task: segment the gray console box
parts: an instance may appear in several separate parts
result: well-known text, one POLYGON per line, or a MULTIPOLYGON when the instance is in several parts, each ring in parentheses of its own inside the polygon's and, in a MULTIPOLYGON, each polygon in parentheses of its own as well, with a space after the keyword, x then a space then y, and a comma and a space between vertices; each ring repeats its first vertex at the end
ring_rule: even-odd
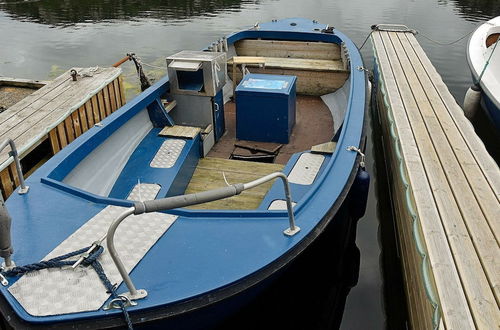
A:
POLYGON ((214 96, 224 87, 226 80, 227 65, 226 58, 226 54, 222 52, 190 51, 182 51, 167 58, 168 73, 171 91, 172 94, 184 94, 202 96, 214 96), (198 84, 202 88, 184 88, 187 84, 178 79, 194 80, 187 83, 198 84))

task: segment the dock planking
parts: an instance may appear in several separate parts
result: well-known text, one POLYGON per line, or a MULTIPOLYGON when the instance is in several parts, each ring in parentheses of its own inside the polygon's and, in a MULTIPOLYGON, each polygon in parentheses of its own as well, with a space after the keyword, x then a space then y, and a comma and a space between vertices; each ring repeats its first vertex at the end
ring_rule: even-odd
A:
MULTIPOLYGON (((31 152, 45 140, 49 139, 53 155, 104 118, 122 106, 125 102, 123 87, 121 80, 121 68, 98 68, 75 68, 78 73, 77 81, 73 81, 69 70, 30 95, 10 107, 0 115, 0 141, 11 138, 15 142, 21 159, 31 152)), ((13 160, 9 155, 10 150, 6 148, 0 154, 0 187, 4 198, 8 197, 18 185, 17 175, 13 169, 13 160)))
POLYGON ((391 169, 390 181, 403 265, 410 321, 413 328, 454 328, 487 329, 500 327, 499 296, 500 268, 500 251, 498 243, 500 204, 500 171, 458 106, 412 33, 391 31, 374 31, 372 35, 377 73, 377 97, 380 119, 382 124, 387 166, 391 169))

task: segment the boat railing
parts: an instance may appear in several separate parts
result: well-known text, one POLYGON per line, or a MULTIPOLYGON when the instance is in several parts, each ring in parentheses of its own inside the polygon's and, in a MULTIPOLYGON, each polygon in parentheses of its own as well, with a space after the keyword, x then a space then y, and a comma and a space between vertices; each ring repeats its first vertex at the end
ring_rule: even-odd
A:
POLYGON ((108 250, 129 291, 122 295, 130 300, 135 300, 143 298, 147 296, 146 290, 138 290, 133 283, 120 258, 114 244, 114 236, 119 225, 129 216, 152 212, 162 211, 210 202, 240 194, 242 191, 250 189, 275 179, 279 178, 283 181, 286 200, 289 222, 289 228, 283 231, 286 236, 292 236, 299 232, 300 228, 296 226, 292 206, 292 202, 289 184, 287 176, 281 172, 275 172, 247 183, 241 183, 229 185, 225 187, 192 194, 183 195, 154 200, 135 202, 134 206, 128 208, 120 214, 118 218, 111 224, 106 235, 106 238, 108 250))
POLYGON ((24 194, 28 192, 29 188, 29 187, 25 185, 24 177, 22 171, 20 161, 18 154, 17 149, 13 140, 12 139, 8 139, 1 143, 0 146, 0 153, 6 147, 10 144, 11 151, 9 152, 9 156, 13 157, 14 159, 16 170, 20 185, 20 189, 18 191, 19 194, 24 194))

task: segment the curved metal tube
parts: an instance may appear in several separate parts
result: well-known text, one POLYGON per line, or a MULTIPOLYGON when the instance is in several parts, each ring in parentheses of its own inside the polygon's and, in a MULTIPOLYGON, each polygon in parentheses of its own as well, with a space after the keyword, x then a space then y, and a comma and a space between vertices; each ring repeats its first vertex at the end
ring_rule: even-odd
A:
POLYGON ((133 214, 139 214, 182 207, 199 204, 232 196, 239 194, 243 190, 251 189, 266 182, 270 181, 276 178, 281 178, 284 184, 290 227, 283 232, 286 236, 292 236, 299 232, 300 228, 295 225, 292 203, 288 179, 286 175, 281 172, 275 172, 256 180, 243 184, 238 184, 199 193, 172 197, 159 200, 143 202, 138 202, 135 206, 128 208, 120 214, 118 218, 112 223, 108 230, 106 238, 108 250, 122 278, 129 290, 128 298, 132 300, 145 297, 147 293, 143 290, 137 290, 133 283, 120 258, 114 244, 114 236, 119 225, 129 216, 133 214))
POLYGON ((244 190, 250 189, 269 181, 270 181, 276 178, 281 178, 283 182, 287 207, 290 228, 285 230, 285 234, 292 235, 298 232, 301 229, 295 225, 295 221, 293 211, 291 196, 288 179, 284 173, 280 172, 275 172, 270 174, 256 180, 244 184, 244 190))
POLYGON ((137 290, 134 285, 125 268, 115 248, 114 241, 114 237, 116 230, 123 220, 135 212, 135 207, 130 207, 120 214, 120 215, 111 225, 108 230, 106 238, 108 250, 112 258, 124 281, 127 286, 132 297, 137 296, 137 290))
POLYGON ((8 154, 14 158, 14 160, 15 164, 18 178, 19 178, 20 185, 19 194, 24 194, 28 192, 29 188, 29 187, 25 185, 25 183, 17 150, 17 149, 13 140, 11 139, 7 139, 1 144, 0 145, 0 152, 9 144, 11 148, 11 152, 8 154))

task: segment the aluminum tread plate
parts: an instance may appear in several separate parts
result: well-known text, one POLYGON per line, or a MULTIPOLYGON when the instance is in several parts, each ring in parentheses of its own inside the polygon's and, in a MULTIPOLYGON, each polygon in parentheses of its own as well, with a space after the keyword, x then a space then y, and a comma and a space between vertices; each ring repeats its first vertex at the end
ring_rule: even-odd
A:
MULTIPOLYGON (((110 295, 106 290, 93 268, 80 266, 75 270, 69 267, 37 271, 24 275, 10 287, 9 291, 29 314, 36 316, 47 316, 98 310, 108 299, 110 295)), ((130 216, 135 219, 126 219, 118 229, 115 238, 116 247, 128 272, 133 269, 156 242, 176 220, 177 216, 161 213, 151 213, 137 216, 130 216)), ((71 235, 44 258, 45 260, 77 250, 90 245, 105 234, 109 226, 125 208, 114 206, 107 206, 71 235)), ((99 260, 111 283, 121 283, 122 279, 106 248, 99 260)), ((160 186, 153 184, 140 184, 134 188, 130 195, 129 199, 137 199, 140 188, 143 199, 154 199, 159 191, 160 186)))
POLYGON ((141 183, 134 186, 127 199, 129 200, 138 201, 143 201, 155 199, 157 195, 161 188, 161 186, 157 184, 143 183, 141 183))
POLYGON ((303 153, 299 158, 288 176, 288 179, 290 183, 306 185, 309 185, 313 183, 324 161, 325 157, 319 154, 303 153))
POLYGON ((154 157, 150 164, 151 167, 160 168, 170 168, 174 166, 182 151, 186 143, 186 140, 176 139, 167 139, 161 146, 154 157))
MULTIPOLYGON (((268 210, 287 210, 287 205, 286 200, 275 200, 273 201, 272 201, 268 208, 268 210)), ((297 204, 296 202, 292 202, 292 208, 297 204)))

